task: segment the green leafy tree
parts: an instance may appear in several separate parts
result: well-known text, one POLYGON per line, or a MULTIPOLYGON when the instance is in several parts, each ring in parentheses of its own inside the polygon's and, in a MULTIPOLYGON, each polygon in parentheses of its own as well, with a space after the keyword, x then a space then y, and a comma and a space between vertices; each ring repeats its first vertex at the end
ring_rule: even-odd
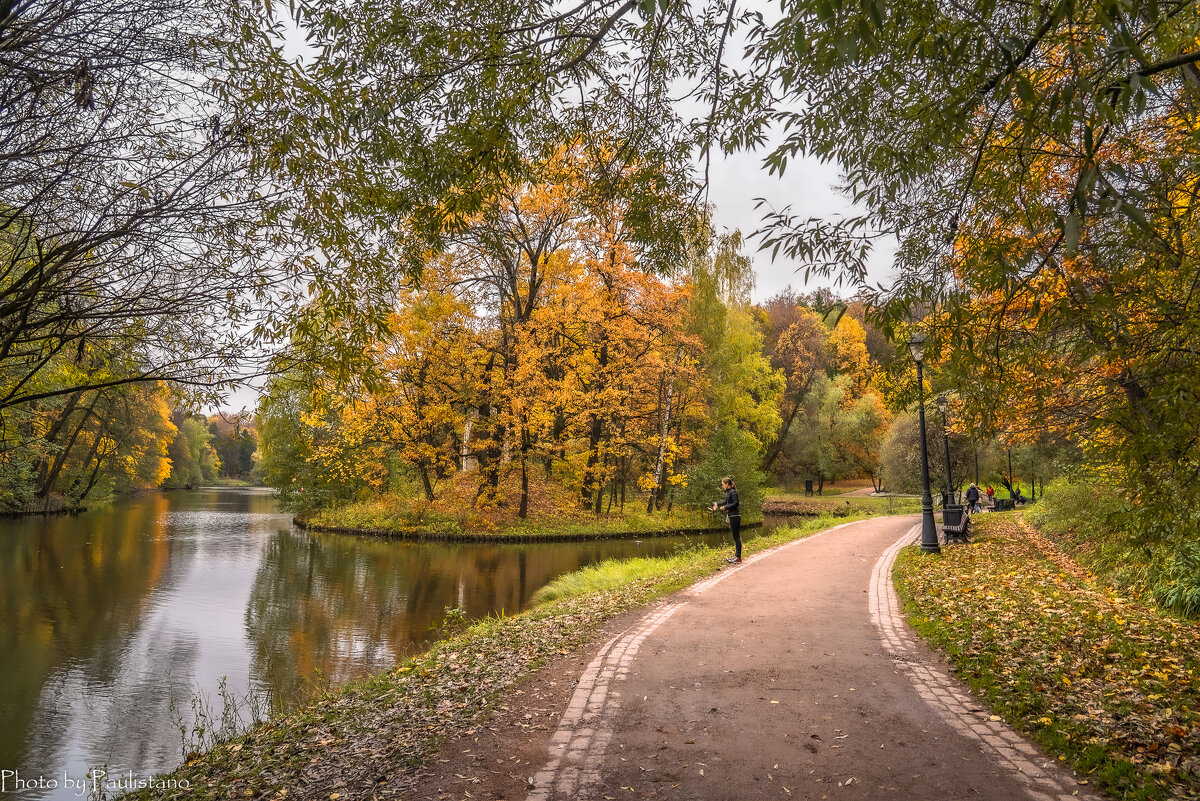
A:
POLYGON ((707 402, 714 429, 730 422, 736 424, 760 442, 760 448, 775 440, 780 424, 778 402, 784 387, 784 377, 763 354, 764 338, 749 302, 753 283, 753 264, 742 251, 743 240, 737 231, 715 238, 711 255, 694 261, 691 271, 692 295, 689 305, 689 327, 703 344, 702 368, 708 381, 707 402))
POLYGON ((304 512, 326 507, 358 497, 368 486, 363 474, 376 466, 362 454, 362 428, 347 429, 343 424, 344 396, 331 390, 338 381, 317 371, 297 368, 271 380, 260 400, 256 416, 259 434, 260 469, 264 483, 276 489, 282 507, 293 511, 304 512))
POLYGON ((720 479, 726 476, 732 477, 738 489, 741 510, 744 517, 753 517, 761 511, 765 475, 760 468, 761 448, 753 436, 731 424, 726 423, 718 427, 708 442, 702 460, 686 472, 686 485, 680 495, 682 503, 689 509, 709 509, 713 500, 721 499, 720 479))
POLYGON ((792 428, 784 449, 786 456, 782 467, 791 475, 815 478, 818 493, 822 491, 825 483, 847 475, 848 467, 840 438, 844 405, 852 386, 852 378, 843 374, 831 379, 823 373, 818 375, 804 397, 802 424, 792 428))
POLYGON ((879 394, 870 391, 853 401, 851 406, 842 410, 836 422, 835 434, 841 454, 841 460, 847 476, 870 476, 875 490, 879 491, 883 489, 880 471, 883 438, 891 421, 892 416, 879 394))
POLYGON ((216 480, 220 466, 220 460, 212 444, 213 436, 200 416, 175 413, 177 432, 167 451, 171 464, 170 474, 163 484, 163 488, 192 488, 216 480))
MULTIPOLYGON (((884 487, 889 491, 916 494, 921 492, 921 475, 919 421, 916 413, 904 412, 897 415, 888 430, 882 444, 880 472, 884 487)), ((940 416, 926 412, 926 437, 931 491, 935 497, 946 490, 945 446, 940 416)), ((973 480, 973 444, 964 436, 952 434, 950 439, 951 473, 955 491, 963 488, 973 480)))
POLYGON ((254 456, 258 444, 253 415, 243 411, 232 415, 220 414, 209 417, 209 431, 213 438, 212 444, 220 461, 219 477, 246 479, 255 466, 254 456))
MULTIPOLYGON (((0 409, 0 507, 8 511, 53 511, 78 507, 87 499, 103 499, 115 492, 156 487, 166 477, 169 467, 164 450, 177 432, 170 419, 167 389, 161 384, 118 381, 98 389, 77 388, 68 394, 52 394, 37 402, 0 409)), ((56 387, 73 382, 73 375, 84 363, 93 376, 122 376, 123 363, 104 363, 96 352, 86 348, 82 354, 55 357, 53 368, 42 371, 30 385, 37 387, 56 387)))
POLYGON ((271 216, 272 196, 249 172, 251 147, 257 144, 248 105, 230 97, 229 55, 235 39, 239 56, 267 65, 277 58, 267 36, 239 41, 247 5, 239 0, 75 0, 70 3, 5 3, 0 25, 6 55, 0 66, 0 90, 5 98, 0 178, 0 409, 122 383, 173 380, 198 395, 215 395, 230 380, 236 358, 248 358, 278 333, 277 326, 287 315, 284 287, 303 276, 280 271, 278 260, 249 245, 251 225, 281 230, 271 216), (59 371, 62 358, 89 351, 104 362, 127 361, 120 373, 79 371, 44 382, 38 376, 59 371))
MULTIPOLYGON (((308 53, 302 70, 273 53, 260 53, 260 40, 279 33, 276 4, 251 4, 239 19, 244 36, 236 61, 244 66, 225 82, 254 124, 256 174, 282 204, 264 224, 285 221, 295 227, 276 235, 275 259, 310 279, 306 291, 320 300, 314 312, 325 325, 352 329, 338 357, 353 360, 388 311, 398 268, 416 277, 427 266, 429 253, 442 253, 498 210, 497 200, 521 185, 544 181, 540 166, 560 148, 570 147, 587 156, 578 202, 589 209, 618 202, 625 236, 644 269, 670 272, 699 236, 700 220, 692 203, 690 135, 671 108, 670 74, 688 74, 700 68, 693 57, 672 61, 680 22, 647 7, 645 18, 628 15, 634 4, 576 17, 541 3, 425 5, 403 1, 346 5, 336 0, 303 0, 288 4, 288 12, 305 37, 308 53), (606 47, 609 35, 622 38, 623 55, 606 47), (645 71, 627 57, 647 56, 653 66, 645 71)), ((701 28, 694 28, 687 49, 710 36, 701 28)), ((319 331, 295 329, 296 336, 319 335, 319 331)))
POLYGON ((781 423, 779 432, 765 454, 763 468, 768 471, 783 451, 793 426, 799 420, 803 420, 808 396, 816 381, 825 378, 830 349, 829 332, 819 314, 798 305, 793 313, 795 318, 778 337, 771 356, 772 365, 783 373, 785 384, 780 400, 781 423))

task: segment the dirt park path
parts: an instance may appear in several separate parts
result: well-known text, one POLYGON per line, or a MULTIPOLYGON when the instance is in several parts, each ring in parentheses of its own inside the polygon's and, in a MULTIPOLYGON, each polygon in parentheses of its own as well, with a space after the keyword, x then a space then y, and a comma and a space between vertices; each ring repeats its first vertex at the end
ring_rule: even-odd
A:
POLYGON ((914 517, 874 519, 847 524, 757 555, 667 599, 633 619, 595 654, 581 672, 577 664, 554 666, 556 680, 531 687, 529 701, 558 710, 544 734, 497 734, 451 758, 432 798, 498 798, 546 801, 655 798, 706 801, 769 799, 1095 799, 1090 790, 982 709, 901 620, 889 574, 898 548, 915 540, 914 517), (471 760, 490 779, 454 786, 471 760))

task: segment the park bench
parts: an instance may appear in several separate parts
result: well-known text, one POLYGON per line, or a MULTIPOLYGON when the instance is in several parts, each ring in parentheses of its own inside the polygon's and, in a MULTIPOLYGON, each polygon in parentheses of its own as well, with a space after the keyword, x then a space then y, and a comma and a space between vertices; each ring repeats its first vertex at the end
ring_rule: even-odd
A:
POLYGON ((967 543, 969 530, 970 517, 965 506, 958 505, 943 506, 943 535, 946 543, 956 542, 967 543))

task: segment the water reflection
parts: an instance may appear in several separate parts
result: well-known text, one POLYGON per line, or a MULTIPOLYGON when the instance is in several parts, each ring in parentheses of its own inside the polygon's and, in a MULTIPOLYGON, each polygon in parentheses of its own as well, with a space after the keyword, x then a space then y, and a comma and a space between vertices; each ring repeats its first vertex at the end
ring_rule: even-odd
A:
POLYGON ((531 596, 554 577, 606 558, 661 554, 696 541, 692 538, 653 539, 640 543, 622 541, 517 545, 427 544, 286 531, 273 535, 255 581, 246 615, 246 635, 252 646, 253 672, 286 701, 303 696, 313 682, 337 683, 389 667, 402 657, 425 648, 434 637, 448 607, 460 607, 473 619, 501 611, 512 613, 525 608, 531 596))
MULTIPOLYGON (((81 517, 0 521, 0 722, 0 770, 19 770, 24 777, 80 777, 96 764, 142 776, 171 769, 181 758, 180 724, 190 726, 194 696, 208 697, 215 704, 222 679, 233 695, 262 694, 282 702, 303 697, 312 684, 333 684, 383 669, 431 642, 447 607, 461 606, 471 618, 523 609, 536 590, 558 575, 606 558, 666 553, 697 538, 502 546, 423 544, 301 532, 275 508, 270 494, 243 489, 150 495, 81 517)), ((72 798, 71 791, 18 791, 12 798, 72 798)))
POLYGON ((162 537, 161 514, 167 502, 157 496, 122 515, 5 522, 6 532, 0 539, 0 675, 5 677, 0 692, 0 768, 60 765, 75 704, 59 704, 60 699, 78 694, 74 689, 111 684, 123 660, 123 644, 135 634, 153 591, 164 580, 170 560, 168 541, 162 537))

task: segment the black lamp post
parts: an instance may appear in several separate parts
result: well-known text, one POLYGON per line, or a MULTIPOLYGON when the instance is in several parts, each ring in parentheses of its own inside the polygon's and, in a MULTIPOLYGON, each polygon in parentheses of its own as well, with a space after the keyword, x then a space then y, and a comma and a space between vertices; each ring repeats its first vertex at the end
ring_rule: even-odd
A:
POLYGON ((947 395, 943 393, 937 397, 936 404, 942 416, 943 433, 946 473, 946 493, 944 505, 949 505, 953 503, 953 483, 951 473, 950 451, 949 447, 947 426, 948 422, 948 400, 947 395))
POLYGON ((933 505, 930 486, 924 406, 922 365, 925 336, 919 332, 913 334, 908 343, 911 355, 916 363, 919 401, 919 429, 922 482, 922 518, 921 549, 922 553, 941 553, 933 513, 933 505))

